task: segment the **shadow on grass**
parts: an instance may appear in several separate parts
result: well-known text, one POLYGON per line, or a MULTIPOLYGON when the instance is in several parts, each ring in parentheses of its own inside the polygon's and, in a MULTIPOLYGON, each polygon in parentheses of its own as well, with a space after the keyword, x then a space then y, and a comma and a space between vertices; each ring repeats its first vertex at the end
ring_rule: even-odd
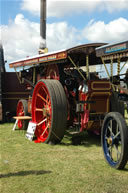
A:
POLYGON ((93 145, 101 146, 101 139, 99 135, 96 135, 92 133, 87 133, 86 131, 78 133, 71 133, 70 131, 66 131, 64 138, 64 139, 61 143, 61 145, 67 145, 65 146, 76 145, 80 145, 84 146, 89 147, 93 145))
POLYGON ((37 171, 32 170, 30 171, 22 171, 14 173, 0 174, 0 178, 5 178, 18 176, 22 176, 35 175, 42 175, 47 174, 52 172, 50 171, 43 171, 45 170, 37 171))
POLYGON ((128 168, 124 168, 122 171, 128 172, 128 168))

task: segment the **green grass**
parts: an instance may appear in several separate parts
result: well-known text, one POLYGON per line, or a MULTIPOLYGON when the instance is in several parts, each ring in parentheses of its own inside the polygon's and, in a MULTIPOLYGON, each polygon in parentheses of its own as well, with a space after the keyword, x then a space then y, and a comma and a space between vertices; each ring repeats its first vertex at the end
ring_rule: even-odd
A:
POLYGON ((125 111, 125 118, 127 125, 128 123, 128 114, 126 110, 125 111))
POLYGON ((1 137, 1 176, 0 174, 1 180, 0 192, 3 193, 128 193, 128 165, 126 165, 125 170, 121 171, 116 170, 107 165, 104 159, 102 149, 100 145, 100 139, 96 137, 96 138, 86 135, 81 145, 72 145, 71 139, 71 135, 66 135, 60 145, 35 144, 34 142, 31 142, 26 139, 22 131, 12 131, 13 123, 0 125, 1 131, 0 135, 1 137))

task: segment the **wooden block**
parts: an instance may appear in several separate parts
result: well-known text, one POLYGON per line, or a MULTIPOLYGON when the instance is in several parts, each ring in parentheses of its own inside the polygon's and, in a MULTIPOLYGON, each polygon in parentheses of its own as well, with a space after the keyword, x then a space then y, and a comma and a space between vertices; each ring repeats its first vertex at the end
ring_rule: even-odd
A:
POLYGON ((13 119, 20 120, 31 120, 33 118, 29 116, 16 116, 12 118, 15 118, 13 119))

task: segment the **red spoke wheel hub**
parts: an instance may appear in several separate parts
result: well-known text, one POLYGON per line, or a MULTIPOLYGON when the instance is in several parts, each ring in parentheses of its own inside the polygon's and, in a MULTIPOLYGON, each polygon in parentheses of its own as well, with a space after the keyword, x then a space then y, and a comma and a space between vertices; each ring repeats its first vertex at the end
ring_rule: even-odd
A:
POLYGON ((66 128, 67 116, 67 105, 66 96, 63 88, 59 81, 55 80, 40 80, 36 85, 34 89, 32 100, 32 121, 36 123, 37 125, 35 133, 35 135, 37 139, 35 142, 41 142, 50 143, 48 142, 56 143, 60 142, 64 135, 64 132, 66 128))

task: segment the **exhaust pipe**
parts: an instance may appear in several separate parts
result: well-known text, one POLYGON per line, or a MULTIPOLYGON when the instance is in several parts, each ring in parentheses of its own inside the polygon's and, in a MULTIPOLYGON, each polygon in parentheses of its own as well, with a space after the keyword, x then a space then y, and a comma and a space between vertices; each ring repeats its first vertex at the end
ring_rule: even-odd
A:
POLYGON ((39 54, 45 53, 49 52, 48 51, 46 47, 46 0, 40 0, 40 41, 39 54))

